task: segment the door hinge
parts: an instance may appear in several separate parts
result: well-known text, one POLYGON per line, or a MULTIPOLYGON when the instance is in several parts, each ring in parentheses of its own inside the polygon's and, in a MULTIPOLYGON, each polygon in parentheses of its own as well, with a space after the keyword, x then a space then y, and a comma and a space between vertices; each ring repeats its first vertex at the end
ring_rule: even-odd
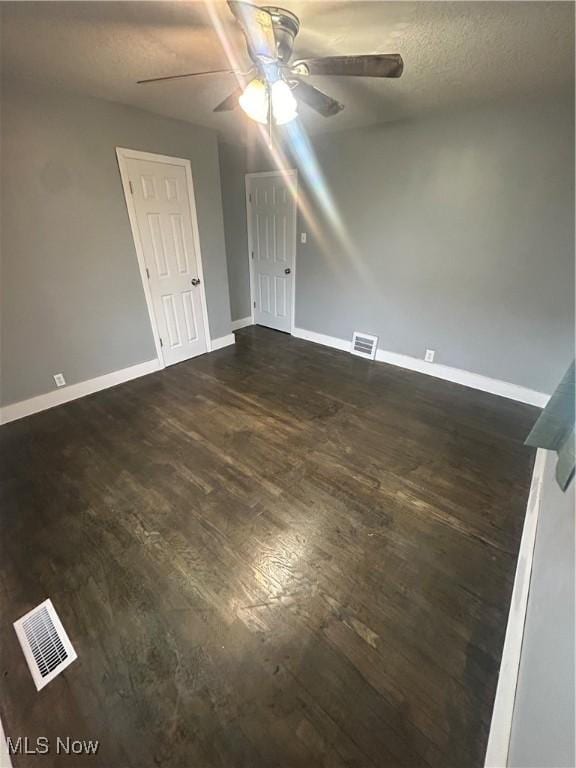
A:
POLYGON ((134 192, 133 185, 131 180, 129 180, 129 186, 130 192, 133 196, 134 192))
POLYGON ((145 268, 146 274, 148 279, 150 279, 150 275, 149 270, 147 267, 145 268))
POLYGON ((162 348, 163 346, 163 341, 161 337, 159 337, 160 345, 162 348))
POLYGON ((252 196, 250 192, 249 195, 249 202, 252 203, 252 196))
POLYGON ((253 302, 253 307, 256 308, 256 301, 253 302))
POLYGON ((254 251, 252 251, 251 254, 251 258, 254 259, 254 251))

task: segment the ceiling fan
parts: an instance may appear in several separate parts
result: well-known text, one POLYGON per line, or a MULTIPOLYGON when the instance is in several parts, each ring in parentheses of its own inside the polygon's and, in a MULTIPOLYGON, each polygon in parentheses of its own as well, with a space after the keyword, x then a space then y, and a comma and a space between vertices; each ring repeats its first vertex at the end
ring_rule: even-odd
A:
POLYGON ((298 102, 304 103, 324 117, 336 115, 344 108, 342 104, 306 81, 309 76, 350 76, 388 78, 399 78, 403 71, 403 60, 399 54, 346 55, 292 60, 294 40, 300 29, 300 21, 296 15, 285 9, 269 6, 261 7, 238 0, 228 0, 228 5, 244 35, 252 65, 247 73, 226 69, 190 73, 139 80, 140 84, 222 73, 238 74, 244 77, 254 76, 245 88, 239 86, 212 111, 219 112, 233 110, 239 105, 250 117, 260 123, 282 125, 297 117, 298 102))

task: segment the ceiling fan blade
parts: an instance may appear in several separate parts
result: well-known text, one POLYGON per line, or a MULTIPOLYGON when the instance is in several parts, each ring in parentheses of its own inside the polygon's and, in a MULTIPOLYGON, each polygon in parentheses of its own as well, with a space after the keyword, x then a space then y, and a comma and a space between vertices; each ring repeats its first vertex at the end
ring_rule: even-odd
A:
POLYGON ((204 75, 220 74, 223 73, 229 74, 233 73, 233 70, 225 69, 218 69, 220 70, 215 70, 191 73, 182 74, 145 79, 137 81, 137 84, 143 84, 164 81, 186 78, 204 75))
POLYGON ((272 16, 269 11, 247 2, 236 0, 228 0, 229 7, 239 24, 244 34, 251 54, 266 61, 274 61, 278 58, 276 42, 272 20, 272 16))
POLYGON ((228 96, 219 104, 214 108, 213 112, 219 112, 230 111, 238 107, 238 100, 242 92, 242 88, 238 87, 228 96))
POLYGON ((399 54, 373 54, 368 55, 334 56, 298 60, 292 63, 291 70, 295 75, 327 75, 373 77, 395 78, 400 77, 403 71, 403 60, 399 54))
POLYGON ((293 93, 296 98, 309 106, 324 117, 329 117, 338 114, 345 106, 313 86, 298 79, 293 88, 293 93))

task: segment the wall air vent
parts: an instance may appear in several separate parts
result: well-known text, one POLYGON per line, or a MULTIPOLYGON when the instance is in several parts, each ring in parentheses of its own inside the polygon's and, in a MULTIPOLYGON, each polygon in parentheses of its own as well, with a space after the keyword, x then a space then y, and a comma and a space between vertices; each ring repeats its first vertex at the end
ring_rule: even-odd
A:
POLYGON ((77 656, 50 599, 48 599, 14 623, 15 630, 37 689, 39 691, 75 660, 77 656))
POLYGON ((378 337, 368 334, 362 333, 355 331, 353 337, 351 353, 368 359, 375 359, 377 349, 378 337))

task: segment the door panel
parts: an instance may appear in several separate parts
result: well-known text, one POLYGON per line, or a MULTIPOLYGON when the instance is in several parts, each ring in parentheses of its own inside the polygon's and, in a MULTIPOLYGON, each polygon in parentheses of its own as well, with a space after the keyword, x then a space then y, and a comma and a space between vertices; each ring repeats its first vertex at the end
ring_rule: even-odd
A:
POLYGON ((296 203, 281 173, 267 176, 248 176, 249 203, 248 207, 252 272, 253 297, 255 302, 254 317, 256 323, 287 332, 291 331, 293 323, 293 286, 296 248, 295 226, 296 220, 296 203))
POLYGON ((185 323, 186 321, 187 339, 188 343, 194 342, 198 339, 198 335, 195 317, 193 297, 192 291, 187 291, 182 294, 183 300, 185 323))
POLYGON ((258 274, 259 288, 259 308, 258 305, 258 299, 257 302, 257 306, 260 312, 266 314, 271 314, 270 287, 270 276, 261 272, 258 274))
POLYGON ((198 266, 194 243, 191 209, 185 168, 168 162, 128 159, 127 163, 139 233, 147 271, 155 319, 162 342, 162 352, 165 365, 170 365, 206 352, 207 348, 203 309, 204 294, 201 284, 193 285, 191 281, 198 278, 198 266))
POLYGON ((282 278, 274 277, 275 295, 275 300, 276 314, 278 317, 285 318, 288 316, 288 302, 286 292, 286 280, 282 278))

